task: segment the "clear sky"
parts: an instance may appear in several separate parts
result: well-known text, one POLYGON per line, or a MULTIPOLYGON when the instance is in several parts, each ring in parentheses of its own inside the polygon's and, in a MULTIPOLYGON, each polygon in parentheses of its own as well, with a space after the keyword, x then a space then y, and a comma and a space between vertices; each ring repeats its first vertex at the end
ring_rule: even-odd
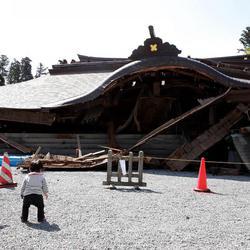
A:
POLYGON ((156 36, 162 38, 164 42, 175 44, 183 53, 179 56, 204 57, 228 56, 237 54, 237 49, 242 47, 239 41, 242 30, 250 25, 250 0, 136 0, 33 0, 0 0, 0 19, 1 23, 0 44, 0 53, 19 60, 23 57, 28 56, 33 60, 33 68, 40 62, 51 68, 51 64, 56 64, 59 59, 77 59, 77 54, 92 56, 117 57, 128 57, 134 49, 143 44, 144 40, 149 37, 148 25, 154 25, 156 36))

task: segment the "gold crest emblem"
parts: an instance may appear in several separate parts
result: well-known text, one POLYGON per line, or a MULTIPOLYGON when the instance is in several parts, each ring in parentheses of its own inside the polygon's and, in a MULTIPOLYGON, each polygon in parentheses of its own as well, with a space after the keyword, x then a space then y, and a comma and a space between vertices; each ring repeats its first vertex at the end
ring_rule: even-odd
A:
POLYGON ((157 45, 158 44, 150 44, 150 48, 151 52, 156 52, 158 50, 157 45))

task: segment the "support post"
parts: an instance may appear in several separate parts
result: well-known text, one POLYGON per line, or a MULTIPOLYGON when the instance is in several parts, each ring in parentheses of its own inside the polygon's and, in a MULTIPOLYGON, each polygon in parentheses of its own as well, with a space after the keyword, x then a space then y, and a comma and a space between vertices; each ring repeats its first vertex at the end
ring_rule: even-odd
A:
POLYGON ((140 151, 139 153, 138 168, 138 172, 139 176, 138 180, 139 184, 142 184, 143 172, 143 151, 140 151))
POLYGON ((108 156, 107 171, 107 183, 109 184, 111 183, 112 169, 112 150, 109 150, 108 152, 108 156))
POLYGON ((132 182, 132 174, 133 160, 133 152, 129 152, 129 157, 128 172, 128 182, 132 182))
POLYGON ((121 182, 122 173, 121 168, 119 161, 121 158, 119 155, 118 166, 117 172, 118 182, 121 182))
POLYGON ((82 152, 81 147, 80 138, 79 134, 76 135, 77 139, 77 144, 78 150, 77 154, 78 153, 77 157, 81 157, 82 156, 82 152))

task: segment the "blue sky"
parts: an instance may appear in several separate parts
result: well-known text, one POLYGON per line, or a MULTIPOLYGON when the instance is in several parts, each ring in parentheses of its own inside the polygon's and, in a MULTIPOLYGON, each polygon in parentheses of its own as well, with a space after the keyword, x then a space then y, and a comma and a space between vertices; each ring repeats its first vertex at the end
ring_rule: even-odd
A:
POLYGON ((0 54, 5 54, 12 58, 20 59, 21 57, 28 56, 32 59, 34 68, 40 61, 49 67, 60 59, 65 58, 69 61, 77 58, 77 53, 92 56, 121 57, 128 57, 134 49, 143 43, 145 39, 149 37, 148 25, 153 25, 157 36, 177 46, 183 53, 179 56, 206 57, 211 57, 231 55, 237 54, 237 49, 242 47, 239 41, 242 30, 250 25, 250 0, 152 0, 125 0, 93 0, 89 1, 79 0, 1 0, 1 25, 0 54))

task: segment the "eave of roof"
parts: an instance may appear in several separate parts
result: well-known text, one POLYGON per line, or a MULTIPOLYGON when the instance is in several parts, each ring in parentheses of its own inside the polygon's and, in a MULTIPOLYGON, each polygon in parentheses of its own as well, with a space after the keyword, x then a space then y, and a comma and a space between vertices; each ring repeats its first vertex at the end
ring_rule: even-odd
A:
POLYGON ((164 56, 166 57, 157 57, 149 59, 139 60, 141 61, 135 61, 122 67, 113 73, 105 82, 112 81, 125 75, 129 75, 129 74, 152 70, 166 69, 171 67, 180 68, 190 69, 196 71, 221 84, 227 87, 231 87, 250 88, 250 80, 245 80, 231 77, 224 74, 204 63, 189 58, 177 57, 170 57, 164 56))

